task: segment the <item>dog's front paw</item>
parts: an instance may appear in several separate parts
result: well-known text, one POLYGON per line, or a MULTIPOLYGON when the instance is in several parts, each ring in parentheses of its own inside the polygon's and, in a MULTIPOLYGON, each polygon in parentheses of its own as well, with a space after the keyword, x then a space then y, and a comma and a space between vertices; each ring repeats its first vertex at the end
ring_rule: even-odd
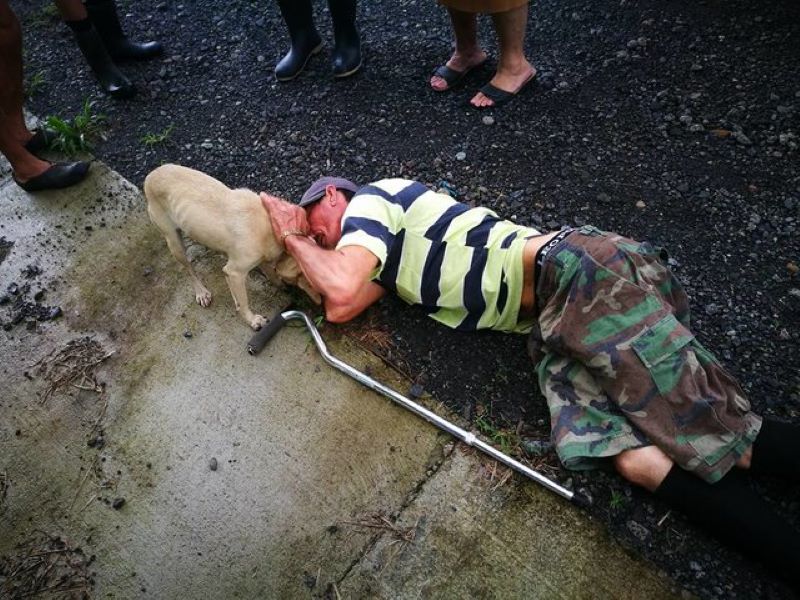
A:
POLYGON ((206 289, 202 290, 198 290, 196 293, 196 301, 200 306, 204 307, 208 307, 211 303, 212 299, 212 295, 210 291, 206 289))
POLYGON ((259 330, 269 321, 265 317, 255 314, 249 320, 250 327, 254 330, 259 330))

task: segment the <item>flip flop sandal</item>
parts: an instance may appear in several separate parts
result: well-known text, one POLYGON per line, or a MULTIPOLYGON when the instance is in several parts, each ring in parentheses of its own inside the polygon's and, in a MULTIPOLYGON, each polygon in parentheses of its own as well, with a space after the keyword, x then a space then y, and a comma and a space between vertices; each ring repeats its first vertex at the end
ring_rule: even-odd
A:
POLYGON ((482 66, 487 61, 483 61, 464 70, 460 71, 451 68, 446 65, 442 65, 434 69, 431 76, 437 76, 444 80, 448 85, 443 89, 437 89, 432 87, 433 91, 440 92, 444 92, 449 91, 460 82, 472 71, 482 66))
POLYGON ((486 106, 475 106, 470 103, 470 106, 479 110, 484 110, 501 107, 517 96, 521 92, 523 88, 536 78, 538 71, 535 71, 513 92, 503 90, 489 83, 486 84, 478 90, 494 103, 486 106))

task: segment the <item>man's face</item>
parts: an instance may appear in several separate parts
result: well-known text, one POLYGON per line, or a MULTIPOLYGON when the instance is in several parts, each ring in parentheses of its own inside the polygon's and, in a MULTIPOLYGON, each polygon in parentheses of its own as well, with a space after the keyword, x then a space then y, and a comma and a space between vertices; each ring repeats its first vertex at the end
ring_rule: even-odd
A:
POLYGON ((334 249, 341 237, 341 220, 347 205, 346 197, 338 190, 331 185, 326 190, 325 196, 306 210, 310 233, 318 245, 327 249, 334 249))

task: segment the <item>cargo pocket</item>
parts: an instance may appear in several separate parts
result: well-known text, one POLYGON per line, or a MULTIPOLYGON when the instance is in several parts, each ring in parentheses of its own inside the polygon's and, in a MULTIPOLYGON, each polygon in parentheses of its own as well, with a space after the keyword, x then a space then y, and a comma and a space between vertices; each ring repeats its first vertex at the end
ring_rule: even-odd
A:
POLYGON ((632 348, 650 373, 653 380, 662 396, 671 393, 680 380, 685 361, 680 350, 695 339, 692 333, 677 320, 674 315, 669 314, 647 329, 632 342, 632 348))

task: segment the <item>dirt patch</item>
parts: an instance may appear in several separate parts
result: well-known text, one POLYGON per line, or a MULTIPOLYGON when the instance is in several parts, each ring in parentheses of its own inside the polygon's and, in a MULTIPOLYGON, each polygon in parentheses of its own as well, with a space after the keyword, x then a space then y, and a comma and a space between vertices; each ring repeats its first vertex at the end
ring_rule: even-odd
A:
POLYGON ((114 351, 106 351, 99 342, 90 337, 83 337, 69 341, 63 348, 55 350, 38 361, 33 365, 35 374, 40 376, 48 383, 41 394, 41 403, 44 404, 55 393, 68 388, 73 388, 102 393, 105 387, 96 377, 96 372, 101 363, 113 355, 114 351))
MULTIPOLYGON (((42 272, 39 266, 34 264, 29 264, 20 271, 21 283, 11 282, 6 288, 4 292, 0 292, 0 307, 4 307, 5 318, 0 318, 0 325, 6 332, 24 322, 29 330, 34 330, 39 322, 50 321, 62 317, 62 309, 58 306, 51 306, 44 303, 47 295, 47 289, 37 281, 42 272)), ((2 255, 2 245, 0 245, 0 255, 2 255)))
POLYGON ((5 260, 14 244, 14 242, 6 239, 5 237, 0 237, 0 265, 5 260))
POLYGON ((56 600, 73 600, 90 598, 93 582, 88 569, 95 556, 86 557, 82 549, 61 536, 37 532, 31 539, 17 547, 18 551, 15 555, 0 557, 0 587, 3 597, 15 600, 36 597, 50 598, 56 600))

